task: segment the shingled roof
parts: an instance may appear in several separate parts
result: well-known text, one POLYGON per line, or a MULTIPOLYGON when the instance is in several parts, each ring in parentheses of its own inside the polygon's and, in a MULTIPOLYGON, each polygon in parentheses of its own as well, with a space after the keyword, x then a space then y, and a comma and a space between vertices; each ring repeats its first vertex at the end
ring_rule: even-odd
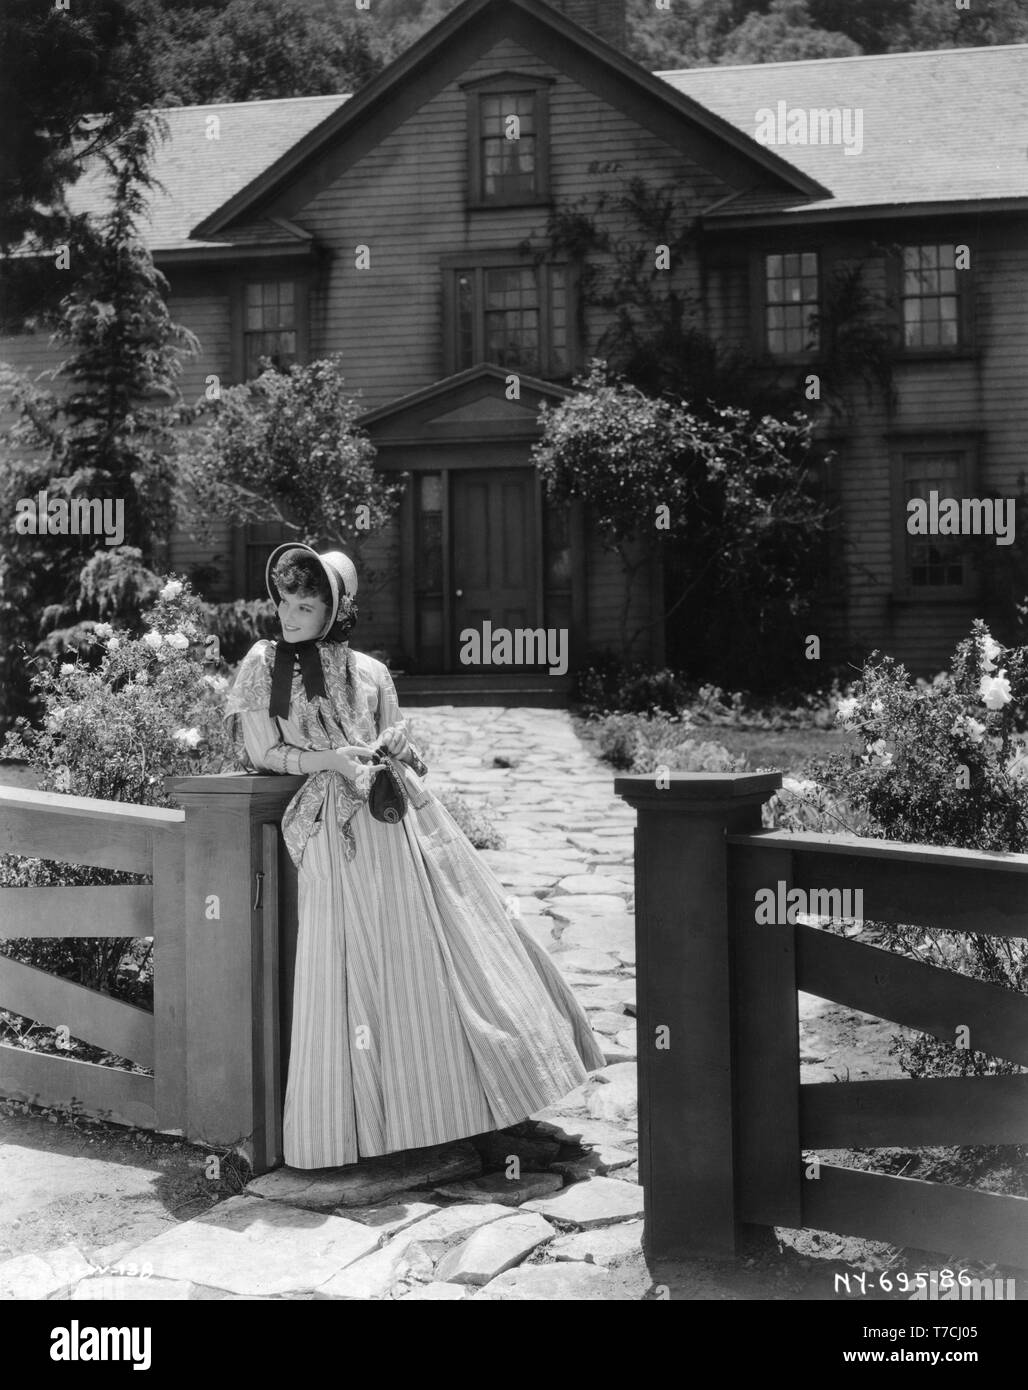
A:
POLYGON ((862 111, 862 151, 848 156, 841 144, 774 145, 777 152, 832 191, 832 199, 794 199, 766 193, 744 195, 725 206, 718 222, 755 221, 776 215, 792 218, 909 206, 912 211, 927 211, 931 205, 988 204, 1028 199, 1028 44, 660 72, 656 75, 753 136, 757 129, 757 112, 762 108, 848 108, 862 111))
MULTIPOLYGON (((862 150, 849 156, 841 144, 779 144, 772 151, 833 194, 829 199, 784 189, 743 192, 726 202, 712 221, 727 225, 836 216, 872 215, 893 207, 925 212, 969 203, 977 209, 1028 201, 1028 137, 1024 123, 1028 73, 1028 44, 998 47, 657 72, 654 76, 753 138, 759 108, 848 108, 862 112, 862 150)), ((325 96, 165 109, 170 136, 157 153, 153 172, 164 188, 153 196, 147 240, 155 254, 230 253, 247 245, 302 250, 308 238, 301 228, 281 219, 258 219, 203 239, 189 235, 302 143, 310 144, 318 127, 334 118, 349 96, 325 96), (216 116, 218 139, 207 137, 216 116)), ((72 208, 98 213, 104 206, 103 185, 87 174, 69 191, 72 208)))

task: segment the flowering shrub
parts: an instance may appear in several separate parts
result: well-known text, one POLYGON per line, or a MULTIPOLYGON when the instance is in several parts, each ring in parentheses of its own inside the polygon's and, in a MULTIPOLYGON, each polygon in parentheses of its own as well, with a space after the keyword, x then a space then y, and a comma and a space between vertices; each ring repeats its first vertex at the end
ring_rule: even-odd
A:
MULTIPOLYGON (((1008 650, 995 641, 983 621, 975 620, 971 636, 958 645, 949 669, 930 682, 911 680, 904 667, 887 656, 876 664, 873 653, 851 695, 838 703, 837 722, 862 734, 864 750, 811 762, 810 771, 818 786, 840 797, 867 820, 863 833, 876 838, 987 851, 1028 852, 1028 743, 1022 731, 1028 700, 1028 646, 1008 650)), ((1028 992, 1028 959, 1023 942, 982 935, 916 929, 899 925, 883 929, 885 943, 932 963, 1021 992, 1028 992)), ((895 1045, 902 1067, 915 1075, 972 1074, 1015 1071, 1014 1065, 920 1035, 911 1042, 898 1038, 895 1045)))
MULTIPOLYGON (((39 728, 21 722, 5 741, 2 756, 26 759, 36 772, 40 789, 100 799, 158 806, 173 805, 163 785, 167 775, 222 771, 233 764, 221 711, 228 679, 202 664, 204 637, 200 604, 185 581, 172 577, 161 587, 155 605, 145 613, 146 631, 138 638, 103 621, 91 624, 89 648, 66 654, 33 678, 44 711, 39 728)), ((11 941, 0 947, 4 953, 75 981, 145 1005, 152 997, 149 942, 128 939, 46 938, 11 941)), ((110 884, 139 882, 138 877, 117 871, 7 855, 0 857, 0 886, 110 884)))

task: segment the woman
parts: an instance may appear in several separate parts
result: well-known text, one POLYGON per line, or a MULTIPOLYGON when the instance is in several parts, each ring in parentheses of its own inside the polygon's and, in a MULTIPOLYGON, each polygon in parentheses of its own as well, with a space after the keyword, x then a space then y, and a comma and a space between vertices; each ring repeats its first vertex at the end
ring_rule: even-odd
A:
POLYGON ((268 559, 267 588, 278 609, 284 640, 255 643, 242 662, 227 704, 241 758, 253 768, 308 777, 282 817, 283 838, 299 872, 299 921, 290 1055, 284 1114, 284 1161, 297 1169, 346 1165, 363 1157, 436 1144, 511 1125, 568 1094, 605 1061, 580 1007, 549 956, 506 912, 504 890, 424 782, 425 764, 407 736, 390 673, 382 663, 351 648, 347 640, 356 620, 357 571, 347 556, 287 542, 268 559), (370 758, 381 750, 406 791, 408 809, 395 824, 376 819, 369 809, 372 779, 385 774, 370 758))

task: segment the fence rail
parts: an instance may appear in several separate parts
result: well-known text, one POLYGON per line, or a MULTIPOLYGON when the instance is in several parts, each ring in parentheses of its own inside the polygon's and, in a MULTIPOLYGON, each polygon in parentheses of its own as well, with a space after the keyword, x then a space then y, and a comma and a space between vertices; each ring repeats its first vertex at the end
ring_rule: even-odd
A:
POLYGON ((912 1145, 1019 1144, 1028 1142, 1028 1075, 1011 1075, 800 1084, 798 992, 810 993, 952 1042, 965 1027, 971 1049, 1028 1066, 1028 997, 794 920, 802 902, 828 902, 814 890, 861 891, 863 919, 1013 939, 1028 936, 1028 856, 908 845, 846 836, 760 830, 761 805, 781 784, 780 774, 678 774, 666 786, 642 776, 616 778, 615 791, 636 808, 636 921, 639 1005, 640 1174, 644 1189, 646 1247, 653 1255, 735 1252, 744 1224, 810 1227, 1011 1264, 1028 1264, 1028 1199, 810 1161, 811 1152, 912 1145), (755 909, 768 892, 795 912, 765 923, 755 909), (663 1024, 682 1041, 668 1049, 654 1046, 654 1029, 663 1024))

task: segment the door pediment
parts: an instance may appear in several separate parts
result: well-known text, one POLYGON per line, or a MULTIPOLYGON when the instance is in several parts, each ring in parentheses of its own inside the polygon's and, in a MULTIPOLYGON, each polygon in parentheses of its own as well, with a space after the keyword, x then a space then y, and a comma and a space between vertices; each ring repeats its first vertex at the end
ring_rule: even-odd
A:
POLYGON ((472 442, 493 439, 534 441, 542 435, 538 412, 543 402, 555 406, 573 393, 569 389, 523 374, 517 374, 483 363, 362 415, 355 423, 367 430, 376 445, 395 445, 431 442, 472 442))

